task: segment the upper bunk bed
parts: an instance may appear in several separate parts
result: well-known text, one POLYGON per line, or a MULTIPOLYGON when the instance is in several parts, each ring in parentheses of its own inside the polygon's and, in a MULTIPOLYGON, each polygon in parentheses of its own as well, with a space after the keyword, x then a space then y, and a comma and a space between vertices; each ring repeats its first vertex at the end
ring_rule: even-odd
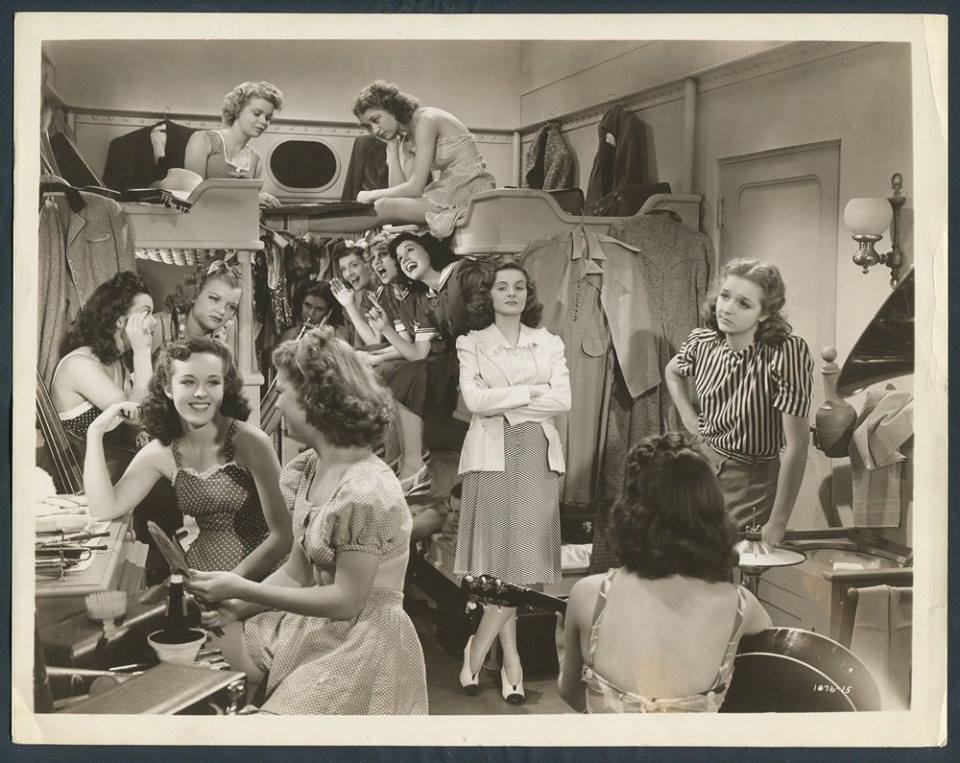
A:
MULTIPOLYGON (((521 252, 532 240, 551 237, 581 225, 595 233, 605 234, 618 218, 575 215, 566 213, 550 194, 542 190, 522 189, 495 189, 477 194, 470 200, 465 216, 454 231, 452 250, 459 255, 478 255, 521 252)), ((647 214, 659 209, 676 212, 687 226, 700 230, 700 209, 702 198, 699 194, 655 194, 645 201, 638 214, 647 214)))

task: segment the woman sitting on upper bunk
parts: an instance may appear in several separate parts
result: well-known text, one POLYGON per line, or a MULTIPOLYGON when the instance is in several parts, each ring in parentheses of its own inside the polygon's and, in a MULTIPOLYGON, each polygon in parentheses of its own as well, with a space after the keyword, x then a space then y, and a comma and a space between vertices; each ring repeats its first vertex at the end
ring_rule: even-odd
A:
MULTIPOLYGON (((151 346, 153 330, 157 322, 153 314, 153 302, 145 284, 135 273, 122 271, 96 288, 69 328, 61 343, 61 358, 55 370, 51 387, 51 398, 64 428, 82 454, 88 427, 100 414, 114 403, 126 401, 139 402, 146 397, 152 374, 151 346), (129 350, 132 368, 125 365, 124 358, 129 350)), ((111 439, 117 445, 123 445, 120 451, 110 450, 110 468, 115 477, 119 477, 135 449, 136 429, 122 426, 111 439)))
POLYGON ((353 112, 372 134, 387 144, 388 188, 358 192, 357 202, 374 202, 378 220, 373 224, 392 223, 425 223, 436 238, 448 238, 472 196, 495 187, 493 176, 488 172, 473 136, 460 120, 448 112, 435 107, 421 106, 416 98, 400 91, 395 85, 378 80, 363 88, 354 103, 353 112), (434 180, 431 175, 432 170, 440 172, 434 180))
POLYGON ((187 552, 187 563, 200 570, 233 570, 237 575, 258 579, 275 569, 287 553, 292 536, 290 521, 279 488, 280 466, 270 438, 257 427, 246 422, 250 409, 242 394, 242 381, 228 349, 210 338, 192 337, 168 343, 161 349, 147 399, 141 405, 124 401, 109 406, 89 427, 83 479, 93 517, 112 520, 133 510, 160 480, 172 483, 180 511, 195 517, 200 533, 187 552), (115 486, 107 472, 102 445, 103 433, 118 420, 141 421, 153 439, 137 453, 115 486))
POLYGON ((751 592, 728 581, 739 559, 734 549, 737 533, 724 507, 724 495, 707 459, 688 436, 670 433, 648 438, 633 448, 628 456, 626 493, 611 509, 606 536, 624 566, 579 580, 571 590, 566 612, 559 689, 564 700, 577 711, 595 713, 652 712, 717 712, 722 704, 733 673, 733 664, 740 637, 770 627, 771 619, 751 592))
MULTIPOLYGON (((222 110, 222 125, 219 129, 199 130, 189 138, 185 150, 184 168, 197 174, 202 179, 227 178, 254 179, 262 176, 262 162, 257 152, 249 145, 249 141, 262 135, 270 125, 275 112, 282 110, 283 100, 282 92, 269 81, 255 82, 242 82, 225 95, 222 110)), ((278 207, 279 201, 270 194, 260 193, 261 204, 278 207)))
POLYGON ((165 300, 166 311, 158 312, 156 316, 158 322, 154 337, 154 348, 167 342, 194 337, 203 337, 213 339, 229 345, 229 335, 238 313, 241 294, 241 273, 239 265, 217 259, 208 264, 199 265, 165 300))
POLYGON ((808 414, 811 400, 813 363, 805 340, 795 335, 781 313, 785 303, 785 285, 776 266, 753 260, 732 260, 723 267, 719 283, 702 307, 706 328, 695 329, 666 368, 666 384, 686 428, 703 438, 723 489, 728 510, 739 529, 759 523, 763 542, 775 546, 782 540, 799 491, 805 469, 809 439, 808 414), (700 410, 695 409, 683 377, 693 376, 700 410))
POLYGON ((187 586, 207 600, 220 602, 220 610, 205 622, 225 625, 226 634, 219 644, 232 667, 244 670, 253 686, 267 679, 267 699, 261 710, 276 714, 427 714, 425 663, 416 630, 402 606, 412 519, 395 474, 371 450, 382 438, 390 416, 391 396, 347 343, 334 337, 330 327, 320 327, 278 347, 273 359, 278 372, 279 405, 291 435, 311 447, 283 468, 280 487, 293 520, 294 540, 286 563, 260 584, 226 573, 193 573, 187 586))

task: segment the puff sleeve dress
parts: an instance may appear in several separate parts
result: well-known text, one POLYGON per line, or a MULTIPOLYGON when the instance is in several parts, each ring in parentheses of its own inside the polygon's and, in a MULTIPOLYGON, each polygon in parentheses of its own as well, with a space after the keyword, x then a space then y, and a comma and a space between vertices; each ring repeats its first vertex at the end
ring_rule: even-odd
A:
POLYGON ((358 550, 381 557, 375 579, 360 613, 351 620, 337 620, 278 611, 263 612, 248 619, 243 626, 246 644, 254 663, 268 674, 267 685, 268 699, 260 710, 276 714, 424 714, 428 713, 424 657, 415 628, 403 608, 403 582, 408 556, 412 519, 395 474, 378 458, 372 455, 352 465, 344 474, 328 503, 315 507, 307 501, 307 492, 319 465, 316 453, 310 450, 294 459, 281 473, 281 490, 292 513, 294 541, 312 563, 317 584, 332 576, 339 553, 358 550))

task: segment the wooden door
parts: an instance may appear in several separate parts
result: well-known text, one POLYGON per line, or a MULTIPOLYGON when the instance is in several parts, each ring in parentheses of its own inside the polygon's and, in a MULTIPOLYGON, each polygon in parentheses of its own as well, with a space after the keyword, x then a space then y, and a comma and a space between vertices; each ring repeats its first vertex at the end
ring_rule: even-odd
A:
MULTIPOLYGON (((810 414, 811 421, 824 396, 820 372, 822 347, 835 344, 839 157, 839 141, 795 147, 721 160, 719 216, 720 264, 738 257, 757 259, 776 264, 786 283, 786 315, 796 334, 807 340, 814 362, 814 396, 810 414)), ((792 529, 822 528, 838 522, 832 493, 832 461, 813 447, 812 440, 804 480, 790 523, 792 529)))

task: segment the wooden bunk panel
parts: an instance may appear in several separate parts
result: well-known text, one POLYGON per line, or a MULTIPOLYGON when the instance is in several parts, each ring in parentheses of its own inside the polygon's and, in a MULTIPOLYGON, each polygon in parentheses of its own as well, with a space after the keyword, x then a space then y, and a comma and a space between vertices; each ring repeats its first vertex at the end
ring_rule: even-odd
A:
MULTIPOLYGON (((477 194, 471 200, 464 218, 454 233, 452 248, 458 255, 473 255, 515 253, 523 251, 530 241, 555 236, 582 224, 594 233, 606 234, 614 221, 621 218, 568 215, 548 193, 539 190, 523 189, 496 189, 477 194)), ((680 215, 686 225, 699 229, 701 196, 694 194, 655 194, 645 202, 639 214, 665 209, 673 211, 680 215)))
POLYGON ((123 203, 128 218, 137 248, 220 249, 261 250, 263 246, 259 239, 259 194, 263 182, 259 180, 225 179, 209 179, 199 184, 186 200, 193 205, 188 213, 154 204, 123 203))

